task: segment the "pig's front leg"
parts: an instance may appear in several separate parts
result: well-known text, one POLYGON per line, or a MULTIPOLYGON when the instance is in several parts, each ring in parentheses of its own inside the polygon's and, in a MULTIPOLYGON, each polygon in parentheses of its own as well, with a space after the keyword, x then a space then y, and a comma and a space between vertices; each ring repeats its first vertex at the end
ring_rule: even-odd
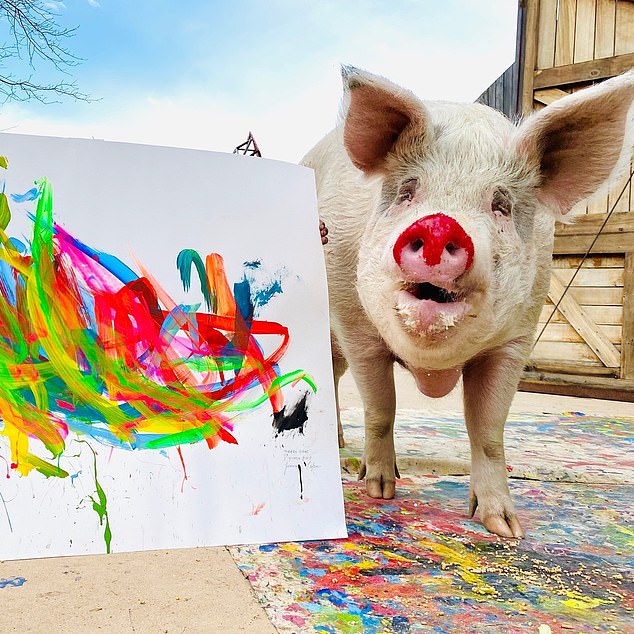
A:
POLYGON ((363 460, 359 474, 359 480, 365 478, 367 494, 373 498, 393 498, 395 494, 395 480, 398 475, 394 444, 394 423, 396 407, 396 399, 393 369, 393 359, 391 355, 383 354, 370 357, 367 353, 355 360, 348 356, 348 361, 364 405, 365 431, 365 444, 363 460))
POLYGON ((520 538, 524 536, 508 487, 503 435, 505 422, 527 356, 528 346, 524 341, 509 344, 468 363, 463 371, 464 387, 465 418, 471 446, 470 515, 478 508, 481 521, 489 531, 500 536, 520 538))

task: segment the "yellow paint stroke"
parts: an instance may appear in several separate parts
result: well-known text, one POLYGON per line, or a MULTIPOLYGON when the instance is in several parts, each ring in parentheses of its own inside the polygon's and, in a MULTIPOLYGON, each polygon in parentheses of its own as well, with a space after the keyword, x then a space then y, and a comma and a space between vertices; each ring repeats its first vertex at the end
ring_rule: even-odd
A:
POLYGON ((498 590, 484 581, 479 571, 483 569, 483 562, 482 557, 471 552, 460 542, 440 536, 438 537, 450 543, 449 545, 438 542, 428 538, 418 538, 417 543, 441 559, 441 569, 446 569, 451 566, 455 566, 455 573, 466 582, 471 585, 471 589, 475 594, 487 596, 496 595, 498 590))
MULTIPOLYGON (((626 527, 616 525, 616 530, 624 534, 634 538, 634 530, 632 530, 626 527)), ((627 542, 628 545, 633 546, 634 544, 634 539, 627 542)))
MULTIPOLYGON (((606 600, 578 595, 578 596, 567 599, 561 601, 562 605, 577 610, 584 610, 593 609, 603 605, 608 605, 615 602, 606 600)), ((573 595, 578 593, 567 593, 573 595)))

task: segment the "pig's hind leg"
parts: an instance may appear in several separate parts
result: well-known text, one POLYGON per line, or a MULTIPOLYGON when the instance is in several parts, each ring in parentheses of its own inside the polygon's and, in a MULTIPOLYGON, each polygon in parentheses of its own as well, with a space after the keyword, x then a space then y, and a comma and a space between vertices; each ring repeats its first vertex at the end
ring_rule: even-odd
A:
POLYGON ((470 515, 478 508, 481 521, 490 532, 505 537, 524 537, 508 487, 503 437, 504 426, 513 397, 516 391, 527 353, 527 345, 523 342, 515 342, 469 362, 463 370, 465 417, 471 446, 470 515))
POLYGON ((333 333, 331 333, 331 345, 334 380, 334 387, 336 407, 338 438, 338 442, 339 448, 345 448, 345 443, 344 434, 341 420, 340 411, 339 384, 341 378, 347 370, 348 366, 347 362, 339 346, 333 333))

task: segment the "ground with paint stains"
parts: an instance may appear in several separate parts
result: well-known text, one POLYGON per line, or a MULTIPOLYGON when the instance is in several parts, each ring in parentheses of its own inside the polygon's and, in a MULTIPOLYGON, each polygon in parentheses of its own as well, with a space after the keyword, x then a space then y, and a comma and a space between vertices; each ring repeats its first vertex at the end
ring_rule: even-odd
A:
MULTIPOLYGON (((586 416, 581 412, 567 412, 561 415, 513 413, 509 415, 506 425, 505 445, 509 476, 538 480, 627 484, 632 482, 634 439, 631 419, 602 416, 586 416)), ((462 413, 444 412, 440 415, 427 415, 413 409, 401 409, 398 415, 395 444, 400 468, 415 473, 434 473, 440 475, 463 475, 469 472, 469 442, 462 413)), ((348 462, 352 471, 363 450, 363 412, 361 408, 347 408, 342 411, 342 418, 345 422, 346 448, 340 453, 344 463, 348 462)))
MULTIPOLYGON (((634 509, 634 486, 623 482, 634 477, 634 466, 627 452, 634 438, 634 420, 609 420, 571 414, 557 417, 514 416, 506 434, 510 446, 526 445, 528 455, 513 468, 512 475, 550 475, 551 481, 513 478, 510 485, 529 537, 523 541, 502 540, 488 534, 478 523, 467 518, 468 477, 430 474, 401 479, 395 501, 370 501, 351 475, 345 485, 346 512, 349 535, 348 540, 231 548, 231 552, 280 632, 392 633, 417 632, 537 632, 540 625, 545 632, 634 632, 634 509)), ((446 436, 462 437, 454 416, 436 420, 435 432, 427 418, 408 412, 397 417, 398 442, 407 445, 411 465, 422 465, 415 460, 443 445, 445 458, 436 454, 433 464, 450 470, 454 453, 446 436), (419 434, 413 439, 409 432, 417 428, 419 434)), ((349 410, 344 413, 344 422, 352 422, 353 438, 357 415, 349 410)), ((354 450, 345 452, 344 465, 354 465, 354 450)))

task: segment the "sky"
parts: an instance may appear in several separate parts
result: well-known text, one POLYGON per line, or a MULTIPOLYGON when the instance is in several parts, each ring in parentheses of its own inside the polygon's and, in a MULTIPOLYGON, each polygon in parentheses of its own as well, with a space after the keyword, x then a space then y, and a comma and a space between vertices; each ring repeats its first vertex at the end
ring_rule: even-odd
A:
MULTIPOLYGON (((231 152, 252 131, 264 156, 294 163, 337 123, 341 93, 340 64, 350 64, 384 76, 409 89, 423 99, 473 101, 514 61, 517 0, 66 0, 62 2, 42 0, 56 13, 58 24, 77 29, 64 45, 82 61, 65 78, 52 74, 44 64, 36 62, 32 78, 41 81, 75 79, 79 90, 90 95, 91 101, 64 100, 46 105, 33 101, 0 104, 0 130, 18 133, 113 140, 231 152)), ((1 69, 11 60, 0 60, 1 69)), ((6 24, 0 34, 6 38, 6 24)))

